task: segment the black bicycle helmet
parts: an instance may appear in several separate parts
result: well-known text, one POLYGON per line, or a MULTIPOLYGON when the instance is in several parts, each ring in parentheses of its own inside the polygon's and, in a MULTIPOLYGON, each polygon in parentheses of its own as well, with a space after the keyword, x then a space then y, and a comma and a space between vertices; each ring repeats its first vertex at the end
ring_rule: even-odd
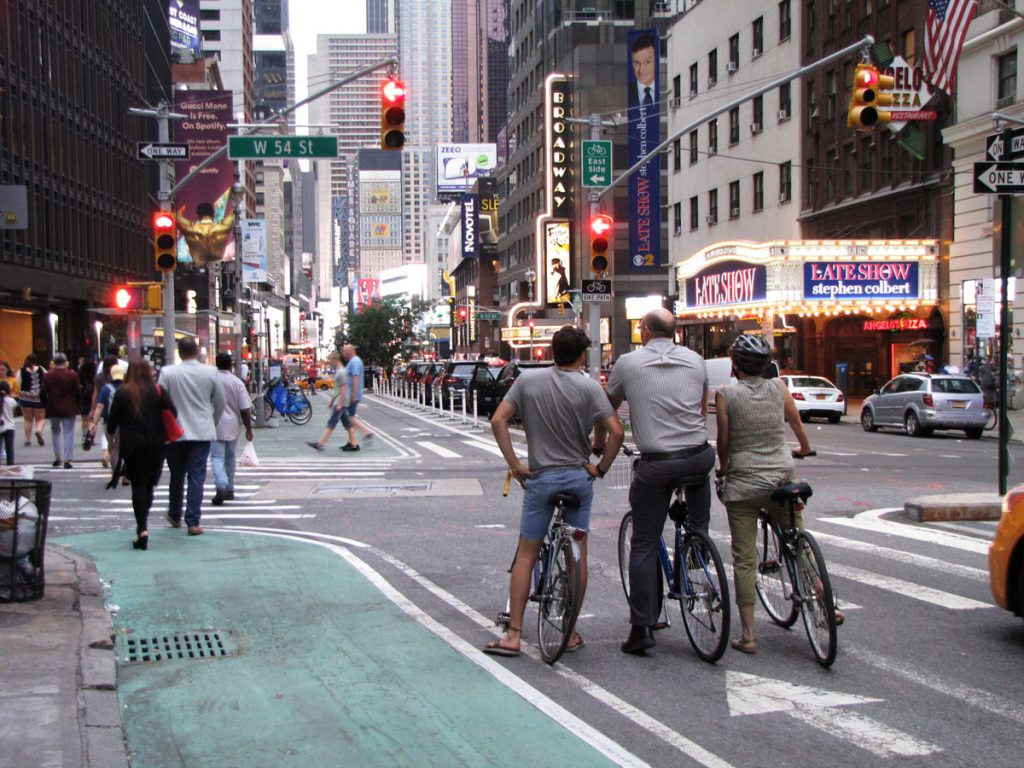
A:
POLYGON ((772 355, 771 345, 760 335, 752 335, 742 334, 734 340, 729 349, 729 354, 736 369, 744 373, 752 375, 762 375, 772 355))

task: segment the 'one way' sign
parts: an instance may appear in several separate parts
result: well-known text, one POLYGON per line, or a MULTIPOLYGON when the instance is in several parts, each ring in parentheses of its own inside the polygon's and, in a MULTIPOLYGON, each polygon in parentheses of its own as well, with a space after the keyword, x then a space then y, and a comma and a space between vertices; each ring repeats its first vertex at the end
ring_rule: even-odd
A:
POLYGON ((1004 162, 1000 163, 976 162, 974 166, 974 181, 973 192, 980 193, 1015 194, 1024 192, 1024 162, 1004 162))

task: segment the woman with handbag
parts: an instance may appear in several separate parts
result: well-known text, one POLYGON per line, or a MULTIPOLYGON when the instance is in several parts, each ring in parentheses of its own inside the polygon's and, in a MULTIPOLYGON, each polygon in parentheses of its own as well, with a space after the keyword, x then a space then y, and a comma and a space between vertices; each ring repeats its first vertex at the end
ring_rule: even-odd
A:
POLYGON ((119 475, 127 477, 131 482, 133 508, 136 520, 137 537, 133 542, 134 549, 148 549, 148 516, 153 501, 154 489, 160 478, 165 457, 165 432, 163 412, 167 410, 176 415, 176 410, 167 393, 155 384, 151 365, 142 359, 131 362, 124 382, 114 395, 107 422, 108 436, 120 429, 119 457, 111 487, 115 486, 119 475))
POLYGON ((38 365, 38 361, 35 354, 29 354, 26 358, 24 364, 19 373, 21 394, 18 398, 18 403, 21 408, 24 421, 25 443, 26 447, 30 446, 33 432, 40 446, 46 445, 42 433, 45 422, 45 405, 43 401, 42 386, 42 380, 44 369, 38 365))

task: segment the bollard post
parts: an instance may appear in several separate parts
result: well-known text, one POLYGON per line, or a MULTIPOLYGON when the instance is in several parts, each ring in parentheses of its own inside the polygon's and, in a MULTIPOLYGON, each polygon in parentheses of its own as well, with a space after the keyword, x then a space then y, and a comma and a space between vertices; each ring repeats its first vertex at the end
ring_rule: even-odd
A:
POLYGON ((462 395, 461 402, 461 408, 462 414, 461 423, 465 425, 467 416, 466 397, 468 391, 464 390, 462 395))

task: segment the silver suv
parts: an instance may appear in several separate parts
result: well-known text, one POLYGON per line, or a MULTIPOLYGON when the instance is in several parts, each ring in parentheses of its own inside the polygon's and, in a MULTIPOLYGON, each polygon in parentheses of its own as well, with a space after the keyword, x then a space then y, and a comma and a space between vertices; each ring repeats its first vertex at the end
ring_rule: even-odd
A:
POLYGON ((983 395, 978 386, 971 378, 961 375, 942 375, 919 373, 909 373, 897 376, 862 403, 861 423, 864 430, 874 432, 880 427, 894 427, 903 429, 909 436, 925 436, 935 429, 962 429, 970 440, 981 438, 987 417, 983 395))

